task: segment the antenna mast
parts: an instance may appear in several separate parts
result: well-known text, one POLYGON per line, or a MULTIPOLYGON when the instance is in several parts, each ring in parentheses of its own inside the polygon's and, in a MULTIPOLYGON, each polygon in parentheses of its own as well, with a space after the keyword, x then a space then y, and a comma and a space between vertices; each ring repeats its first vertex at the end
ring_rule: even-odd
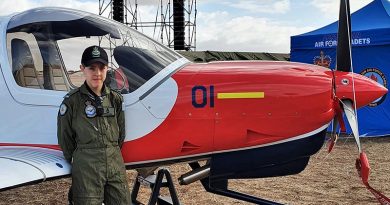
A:
POLYGON ((196 28, 197 8, 197 4, 196 0, 156 0, 156 4, 147 5, 138 3, 138 0, 99 0, 99 14, 108 18, 113 19, 126 25, 132 27, 175 50, 196 50, 196 28), (146 19, 148 15, 146 9, 150 10, 151 6, 155 11, 155 19, 146 19))

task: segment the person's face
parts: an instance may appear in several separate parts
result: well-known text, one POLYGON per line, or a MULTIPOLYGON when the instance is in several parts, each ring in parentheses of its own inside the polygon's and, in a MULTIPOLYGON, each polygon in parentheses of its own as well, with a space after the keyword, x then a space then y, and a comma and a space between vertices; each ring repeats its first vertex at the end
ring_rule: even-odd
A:
POLYGON ((107 65, 97 62, 98 63, 94 63, 87 67, 86 67, 82 65, 80 67, 81 71, 83 72, 87 83, 90 88, 94 90, 102 88, 104 80, 106 79, 107 69, 107 65))

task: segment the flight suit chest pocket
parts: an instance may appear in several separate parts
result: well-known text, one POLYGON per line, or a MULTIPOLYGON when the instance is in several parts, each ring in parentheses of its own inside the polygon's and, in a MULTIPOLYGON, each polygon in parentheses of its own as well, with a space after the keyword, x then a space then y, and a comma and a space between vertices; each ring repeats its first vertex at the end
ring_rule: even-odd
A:
POLYGON ((78 143, 83 144, 89 144, 95 142, 99 135, 99 128, 98 123, 96 118, 88 118, 84 113, 78 116, 74 123, 75 128, 78 138, 78 143))

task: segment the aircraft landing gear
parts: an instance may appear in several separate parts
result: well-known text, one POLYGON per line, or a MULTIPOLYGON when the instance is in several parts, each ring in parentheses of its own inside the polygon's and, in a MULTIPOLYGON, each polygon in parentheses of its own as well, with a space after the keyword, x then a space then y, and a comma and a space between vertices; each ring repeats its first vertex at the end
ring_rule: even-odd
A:
MULTIPOLYGON (((228 197, 260 205, 281 205, 280 203, 274 202, 256 197, 246 194, 238 192, 233 191, 228 189, 228 179, 215 181, 211 180, 209 175, 208 177, 201 179, 201 183, 206 190, 208 192, 228 197)), ((193 163, 189 163, 190 167, 194 170, 201 168, 201 167, 198 162, 191 162, 193 163)))

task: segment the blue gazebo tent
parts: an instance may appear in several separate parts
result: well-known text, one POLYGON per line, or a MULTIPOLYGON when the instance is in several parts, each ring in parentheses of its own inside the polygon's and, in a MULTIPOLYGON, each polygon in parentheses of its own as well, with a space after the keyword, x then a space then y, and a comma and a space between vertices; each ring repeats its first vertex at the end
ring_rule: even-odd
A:
MULTIPOLYGON (((390 80, 390 2, 387 0, 375 0, 366 6, 355 12, 351 15, 352 29, 352 50, 353 68, 355 73, 360 73, 388 87, 388 80, 390 80)), ((334 69, 335 66, 336 54, 338 21, 326 26, 307 33, 291 37, 291 61, 314 64, 334 69)), ((390 134, 390 101, 384 96, 358 111, 359 129, 362 136, 381 136, 390 134)))

